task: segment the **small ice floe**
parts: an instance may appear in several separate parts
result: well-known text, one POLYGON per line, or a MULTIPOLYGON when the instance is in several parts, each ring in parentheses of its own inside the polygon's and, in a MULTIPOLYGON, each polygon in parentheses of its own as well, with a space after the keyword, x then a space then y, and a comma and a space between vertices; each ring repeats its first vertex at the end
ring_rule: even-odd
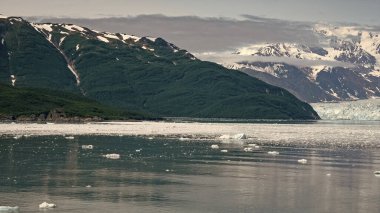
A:
POLYGON ((149 137, 148 140, 153 140, 154 138, 153 137, 149 137))
POLYGON ((17 140, 18 139, 22 138, 24 136, 20 135, 15 135, 13 138, 17 140))
POLYGON ((219 137, 219 139, 226 140, 230 139, 231 138, 230 135, 223 135, 219 137))
POLYGON ((109 159, 120 159, 120 154, 116 154, 114 153, 112 154, 108 154, 102 156, 109 159))
POLYGON ((224 149, 220 151, 223 153, 228 153, 228 150, 224 149))
POLYGON ((19 207, 17 206, 13 207, 9 206, 0 206, 0 213, 18 213, 19 211, 19 207))
POLYGON ((251 147, 245 147, 243 150, 246 152, 252 152, 253 150, 253 148, 251 147))
POLYGON ((380 177, 380 171, 375 171, 374 174, 376 177, 380 177))
POLYGON ((92 186, 91 185, 87 185, 86 188, 91 188, 92 186))
POLYGON ((241 134, 237 134, 232 136, 225 134, 227 135, 221 135, 219 138, 219 139, 224 140, 228 140, 233 139, 238 140, 247 139, 246 135, 243 133, 239 133, 241 134))
POLYGON ((142 149, 136 149, 135 151, 138 153, 142 151, 142 149))
POLYGON ((185 141, 190 140, 190 138, 182 137, 180 137, 179 140, 181 141, 185 141))
POLYGON ((76 138, 73 136, 66 136, 65 139, 70 140, 72 140, 76 138))
POLYGON ((44 202, 40 204, 39 207, 41 209, 45 209, 54 208, 58 207, 55 205, 57 204, 44 202))
POLYGON ((82 145, 82 149, 93 149, 94 148, 93 145, 82 145))
POLYGON ((279 152, 275 151, 269 151, 268 154, 271 155, 279 155, 279 152))
POLYGON ((327 173, 326 176, 329 177, 332 175, 329 173, 327 173))
POLYGON ((298 160, 298 163, 302 164, 306 164, 307 162, 307 160, 305 159, 302 159, 298 160))
POLYGON ((212 147, 210 148, 215 149, 219 149, 219 145, 215 144, 214 144, 210 146, 212 147))
POLYGON ((249 148, 250 147, 251 147, 255 149, 259 149, 261 147, 256 144, 247 144, 249 148))
POLYGON ((247 139, 246 135, 243 133, 239 133, 241 134, 237 134, 233 136, 233 139, 242 140, 243 139, 247 139))

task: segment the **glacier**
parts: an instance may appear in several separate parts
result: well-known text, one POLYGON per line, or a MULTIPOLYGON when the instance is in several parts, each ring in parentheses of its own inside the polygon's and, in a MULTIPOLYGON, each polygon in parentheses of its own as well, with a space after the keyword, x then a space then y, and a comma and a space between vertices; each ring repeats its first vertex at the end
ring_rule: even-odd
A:
POLYGON ((319 115, 323 120, 380 120, 380 98, 375 99, 370 99, 353 101, 321 103, 313 103, 311 104, 314 109, 319 115))

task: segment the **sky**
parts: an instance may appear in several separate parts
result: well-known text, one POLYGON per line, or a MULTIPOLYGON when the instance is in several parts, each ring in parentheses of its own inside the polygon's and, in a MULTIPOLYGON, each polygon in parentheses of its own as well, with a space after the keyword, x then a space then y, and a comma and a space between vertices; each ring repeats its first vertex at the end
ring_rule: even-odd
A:
POLYGON ((71 23, 101 31, 125 33, 140 36, 161 37, 183 49, 188 50, 199 58, 219 62, 231 58, 230 54, 238 48, 257 43, 290 42, 299 43, 312 46, 320 42, 313 31, 313 24, 322 22, 336 25, 340 24, 353 25, 351 24, 370 25, 379 31, 380 25, 380 0, 133 0, 1 0, 0 14, 11 16, 20 16, 34 22, 71 23))
POLYGON ((243 14, 278 19, 296 21, 314 21, 354 23, 373 25, 380 25, 380 0, 140 0, 136 1, 126 0, 49 0, 1 0, 0 13, 10 16, 39 16, 89 18, 135 16, 145 14, 160 14, 168 16, 189 16, 212 17, 223 17, 237 19, 241 19, 243 14))

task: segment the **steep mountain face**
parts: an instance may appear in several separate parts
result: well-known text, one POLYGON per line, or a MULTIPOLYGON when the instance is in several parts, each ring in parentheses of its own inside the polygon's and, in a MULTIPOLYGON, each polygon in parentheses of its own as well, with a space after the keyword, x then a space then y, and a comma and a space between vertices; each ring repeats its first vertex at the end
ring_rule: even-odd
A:
POLYGON ((286 43, 264 44, 257 44, 238 49, 234 54, 245 56, 259 56, 263 58, 259 59, 250 61, 239 61, 233 64, 223 64, 229 68, 238 69, 271 84, 285 88, 290 91, 302 100, 309 102, 365 99, 380 96, 380 38, 378 33, 356 27, 334 27, 327 25, 323 25, 317 24, 314 29, 315 34, 320 38, 321 42, 320 46, 313 47, 299 44, 286 43), (269 62, 269 60, 282 61, 281 63, 269 62), (256 62, 263 59, 268 58, 265 62, 256 62), (289 65, 293 63, 297 65, 289 65))
POLYGON ((119 33, 99 32, 82 27, 68 24, 32 24, 18 18, 0 18, 0 33, 2 41, 0 54, 2 63, 0 69, 0 81, 16 87, 34 87, 51 88, 74 92, 110 105, 130 109, 151 112, 161 116, 215 117, 228 118, 266 118, 289 119, 315 119, 319 117, 308 104, 302 102, 285 90, 273 86, 239 72, 232 71, 214 63, 200 61, 191 54, 160 38, 140 37, 119 33))

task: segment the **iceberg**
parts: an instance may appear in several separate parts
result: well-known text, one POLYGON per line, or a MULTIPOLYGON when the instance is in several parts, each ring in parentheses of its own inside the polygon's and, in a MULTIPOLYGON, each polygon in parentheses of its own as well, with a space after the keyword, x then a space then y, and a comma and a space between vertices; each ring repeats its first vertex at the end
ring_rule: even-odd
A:
POLYGON ((19 211, 19 207, 17 206, 13 207, 9 206, 0 206, 0 213, 18 213, 19 211))
POLYGON ((109 159, 120 159, 120 154, 116 154, 114 153, 112 154, 108 154, 102 156, 109 159))
POLYGON ((40 204, 39 207, 41 209, 56 208, 57 206, 55 205, 57 204, 44 202, 40 204))

